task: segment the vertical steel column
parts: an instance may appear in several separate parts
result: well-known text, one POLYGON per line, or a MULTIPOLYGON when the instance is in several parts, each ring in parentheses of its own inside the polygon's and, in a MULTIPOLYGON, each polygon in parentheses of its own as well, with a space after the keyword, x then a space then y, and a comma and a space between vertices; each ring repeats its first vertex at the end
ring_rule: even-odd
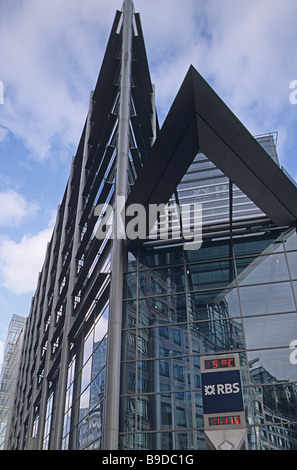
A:
POLYGON ((79 192, 78 196, 74 227, 73 243, 70 267, 69 282, 67 292, 67 296, 65 318, 63 340, 61 355, 59 377, 57 394, 55 397, 55 402, 57 406, 54 418, 55 422, 55 431, 52 437, 50 448, 53 450, 60 450, 62 445, 63 432, 64 414, 67 385, 69 358, 70 352, 68 336, 69 331, 73 317, 73 301, 72 294, 77 278, 77 263, 75 257, 80 244, 81 230, 79 224, 84 208, 83 193, 86 182, 86 164, 88 157, 88 142, 91 129, 91 117, 93 106, 93 92, 91 92, 89 106, 89 110, 87 119, 82 162, 80 174, 79 192))
MULTIPOLYGON (((59 244, 59 251, 55 279, 55 283, 53 303, 57 300, 58 292, 58 283, 57 281, 62 268, 62 251, 64 242, 63 240, 63 236, 65 228, 67 208, 70 196, 71 189, 70 186, 70 178, 67 185, 65 209, 60 215, 61 207, 60 205, 58 209, 58 214, 53 232, 53 237, 50 258, 49 270, 43 272, 47 272, 47 277, 45 295, 46 300, 50 292, 51 280, 51 273, 53 269, 54 260, 55 256, 54 252, 54 248, 56 244, 58 235, 58 228, 60 217, 63 217, 62 231, 61 240, 59 244)), ((52 333, 55 323, 54 307, 52 305, 48 339, 48 347, 46 353, 44 372, 44 381, 41 394, 38 431, 35 450, 42 450, 44 434, 44 428, 46 417, 46 409, 48 389, 48 373, 51 361, 51 343, 52 333)), ((73 170, 73 163, 71 167, 71 173, 73 170)), ((43 308, 47 309, 47 305, 43 308)))
POLYGON ((112 249, 112 260, 108 338, 107 363, 107 369, 105 403, 104 448, 108 450, 118 450, 119 416, 120 380, 121 342, 122 324, 123 277, 125 252, 125 236, 122 230, 120 218, 122 206, 118 201, 125 202, 127 198, 128 178, 128 163, 130 120, 131 67, 132 63, 132 34, 133 0, 125 0, 123 6, 122 50, 121 59, 121 72, 120 95, 117 153, 117 158, 115 192, 115 216, 114 237, 112 249))

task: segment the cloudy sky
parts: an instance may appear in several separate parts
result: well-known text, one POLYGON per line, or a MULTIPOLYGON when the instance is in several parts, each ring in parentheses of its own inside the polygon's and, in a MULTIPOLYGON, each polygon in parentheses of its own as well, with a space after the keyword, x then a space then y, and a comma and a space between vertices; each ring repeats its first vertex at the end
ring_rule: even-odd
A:
MULTIPOLYGON (((0 107, 0 346, 6 337, 8 324, 12 314, 27 316, 52 229, 58 204, 62 197, 69 173, 71 158, 75 154, 87 111, 90 90, 95 86, 116 9, 121 9, 123 0, 0 0, 0 82, 4 90, 4 100, 0 107)), ((297 129, 297 105, 290 102, 290 85, 297 77, 297 1, 292 0, 134 0, 135 8, 141 15, 152 79, 156 86, 159 117, 162 122, 190 65, 193 64, 250 131, 254 134, 278 131, 278 152, 281 164, 297 179, 296 141, 297 129)))

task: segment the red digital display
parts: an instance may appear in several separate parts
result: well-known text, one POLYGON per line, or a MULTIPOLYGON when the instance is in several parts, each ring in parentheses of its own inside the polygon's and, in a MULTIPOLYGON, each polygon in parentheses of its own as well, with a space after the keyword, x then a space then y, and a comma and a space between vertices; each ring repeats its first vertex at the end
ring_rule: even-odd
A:
POLYGON ((235 366, 235 358, 233 357, 229 357, 231 358, 225 358, 209 360, 205 360, 204 364, 205 370, 219 369, 224 368, 234 368, 235 366))
POLYGON ((241 424, 240 423, 240 417, 239 415, 235 415, 233 416, 227 416, 213 417, 209 417, 209 426, 231 425, 241 424))

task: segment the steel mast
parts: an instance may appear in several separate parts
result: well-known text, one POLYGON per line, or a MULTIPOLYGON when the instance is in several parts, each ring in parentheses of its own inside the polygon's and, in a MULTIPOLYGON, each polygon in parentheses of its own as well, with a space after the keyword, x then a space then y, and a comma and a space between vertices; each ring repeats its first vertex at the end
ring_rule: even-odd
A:
POLYGON ((114 224, 114 238, 112 247, 110 301, 108 336, 107 365, 105 408, 105 421, 103 443, 106 450, 118 450, 119 416, 121 347, 122 325, 123 279, 125 252, 125 228, 122 223, 121 213, 128 194, 128 171, 129 149, 130 115, 131 74, 132 60, 132 23, 134 6, 132 0, 125 0, 122 9, 123 13, 122 36, 121 69, 120 94, 118 125, 117 158, 116 166, 114 224))

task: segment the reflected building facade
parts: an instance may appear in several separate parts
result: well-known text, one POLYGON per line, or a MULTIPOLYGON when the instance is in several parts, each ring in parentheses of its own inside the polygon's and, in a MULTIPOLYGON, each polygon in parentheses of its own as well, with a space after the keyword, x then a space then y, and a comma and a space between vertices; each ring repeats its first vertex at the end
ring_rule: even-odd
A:
POLYGON ((5 439, 7 439, 8 434, 7 429, 10 423, 17 377, 21 351, 23 338, 23 330, 26 320, 24 317, 17 315, 13 315, 9 324, 5 347, 2 368, 1 366, 0 383, 0 450, 5 449, 5 439))
POLYGON ((161 128, 158 121, 139 14, 132 12, 133 1, 125 0, 122 11, 117 12, 96 87, 91 95, 90 108, 79 146, 72 163, 70 176, 41 274, 24 335, 24 345, 8 440, 8 449, 40 449, 205 450, 200 361, 201 356, 232 352, 239 353, 249 445, 250 449, 296 449, 296 401, 297 365, 291 362, 291 342, 297 339, 297 234, 297 186, 279 167, 274 134, 254 138, 250 134, 192 66, 189 71, 161 128), (115 206, 122 154, 121 145, 123 129, 122 96, 127 100, 124 107, 129 110, 129 139, 127 153, 126 209, 140 203, 147 210, 151 204, 168 204, 174 207, 202 206, 202 239, 200 249, 190 249, 186 244, 181 221, 173 216, 169 221, 170 233, 166 240, 162 236, 162 215, 151 222, 160 230, 155 238, 127 239, 120 247, 107 228, 103 240, 97 237, 97 230, 104 225, 105 212, 97 213, 95 208, 102 204, 115 206), (128 98, 122 80, 128 56, 130 60, 130 84, 128 98), (130 41, 131 55, 126 53, 126 41, 130 41), (120 269, 113 268, 120 258, 120 269))
POLYGON ((183 251, 181 247, 145 247, 130 264, 125 278, 128 286, 124 308, 126 323, 123 333, 123 370, 125 374, 122 383, 121 448, 156 449, 204 449, 200 362, 200 355, 236 352, 240 355, 242 380, 250 449, 296 449, 296 365, 290 363, 290 344, 296 336, 296 283, 294 276, 297 242, 295 229, 283 232, 278 229, 266 231, 257 232, 223 240, 205 240, 200 250, 194 253, 183 251), (143 291, 143 278, 150 291, 143 291), (157 409, 158 421, 154 415, 157 409))

